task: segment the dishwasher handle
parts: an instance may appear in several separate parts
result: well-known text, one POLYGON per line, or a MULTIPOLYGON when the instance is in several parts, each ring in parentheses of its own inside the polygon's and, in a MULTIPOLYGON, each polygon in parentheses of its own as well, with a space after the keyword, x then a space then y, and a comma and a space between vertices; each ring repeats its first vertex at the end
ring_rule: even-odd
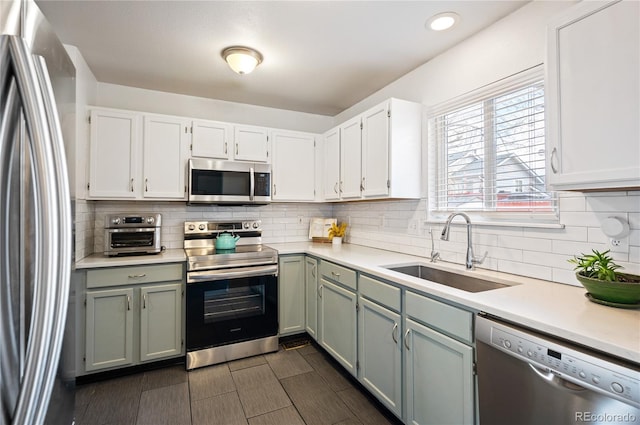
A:
POLYGON ((551 371, 539 368, 530 363, 528 363, 529 368, 540 378, 549 384, 556 388, 565 390, 576 391, 588 391, 588 389, 582 386, 562 378, 556 375, 551 371))

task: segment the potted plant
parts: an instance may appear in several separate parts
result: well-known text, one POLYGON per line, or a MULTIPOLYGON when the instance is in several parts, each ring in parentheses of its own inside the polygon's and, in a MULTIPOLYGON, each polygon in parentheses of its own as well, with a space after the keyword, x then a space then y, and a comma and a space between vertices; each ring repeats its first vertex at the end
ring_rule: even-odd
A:
POLYGON ((344 221, 342 224, 332 223, 332 224, 328 231, 329 237, 334 245, 340 245, 342 242, 342 238, 345 236, 347 225, 344 221))
POLYGON ((601 301, 620 304, 631 305, 640 305, 640 276, 618 272, 622 267, 615 263, 609 255, 609 250, 602 252, 596 250, 592 250, 592 254, 581 254, 581 256, 576 256, 568 261, 575 265, 576 277, 581 284, 587 289, 589 298, 596 302, 601 301))

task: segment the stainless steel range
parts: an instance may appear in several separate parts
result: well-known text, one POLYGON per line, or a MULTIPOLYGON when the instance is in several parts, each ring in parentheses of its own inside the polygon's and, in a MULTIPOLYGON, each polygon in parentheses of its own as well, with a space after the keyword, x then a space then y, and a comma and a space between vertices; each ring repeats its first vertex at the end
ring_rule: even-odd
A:
POLYGON ((186 314, 186 370, 278 350, 278 290, 277 286, 278 252, 262 244, 262 230, 260 221, 204 222, 184 222, 184 245, 187 259, 186 314), (216 239, 223 234, 224 242, 225 249, 216 249, 216 239), (229 242, 237 238, 236 246, 230 249, 229 242))

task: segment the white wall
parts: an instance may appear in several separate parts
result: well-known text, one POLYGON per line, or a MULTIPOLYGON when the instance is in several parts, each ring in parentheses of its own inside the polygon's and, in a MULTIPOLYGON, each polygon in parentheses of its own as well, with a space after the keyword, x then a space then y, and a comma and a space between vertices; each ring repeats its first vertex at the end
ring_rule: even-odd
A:
MULTIPOLYGON (((640 192, 619 192, 588 194, 559 192, 560 222, 565 225, 564 229, 548 229, 517 227, 473 226, 474 248, 479 256, 488 250, 488 258, 481 267, 521 275, 540 278, 562 283, 578 285, 567 259, 592 249, 607 250, 607 239, 600 229, 601 221, 610 216, 617 216, 629 221, 632 231, 629 240, 630 248, 628 253, 615 253, 614 257, 630 273, 640 273, 640 192)), ((337 124, 392 96, 419 102, 429 106, 448 100, 528 68, 544 62, 546 37, 545 32, 546 23, 550 18, 571 6, 573 2, 550 2, 537 1, 530 3, 478 34, 472 37, 394 82, 335 117, 337 124)), ((444 260, 464 265, 466 248, 466 228, 454 224, 449 242, 440 241, 439 236, 443 224, 426 224, 426 199, 414 201, 363 202, 335 205, 332 215, 351 223, 346 240, 353 243, 429 257, 431 250, 429 229, 433 229, 435 250, 440 252, 444 260)), ((423 161, 423 176, 427 175, 425 168, 427 161, 423 161)), ((423 150, 426 145, 426 131, 423 135, 423 150)))
POLYGON ((67 146, 67 153, 71 196, 74 201, 75 256, 78 260, 92 253, 94 244, 94 234, 93 230, 95 219, 95 215, 91 203, 85 201, 87 193, 86 184, 88 180, 88 163, 89 141, 90 132, 88 122, 84 117, 88 114, 85 106, 95 104, 97 100, 97 82, 95 77, 76 46, 64 45, 76 69, 75 139, 72 146, 67 146))
POLYGON ((130 87, 105 83, 98 83, 98 92, 97 105, 99 106, 197 118, 244 124, 248 124, 282 129, 322 133, 333 125, 333 117, 326 116, 266 107, 170 93, 130 87))

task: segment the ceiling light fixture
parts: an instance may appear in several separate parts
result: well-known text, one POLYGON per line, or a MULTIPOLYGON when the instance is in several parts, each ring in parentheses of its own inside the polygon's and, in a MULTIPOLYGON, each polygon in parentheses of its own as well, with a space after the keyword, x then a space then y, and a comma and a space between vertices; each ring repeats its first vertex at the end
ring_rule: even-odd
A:
POLYGON ((253 71, 263 60, 263 56, 257 51, 248 47, 238 46, 233 46, 224 49, 221 54, 223 58, 228 64, 233 71, 241 75, 247 74, 253 71))
POLYGON ((433 16, 427 20, 426 26, 431 29, 435 31, 440 31, 448 29, 455 25, 460 19, 459 15, 453 12, 445 12, 433 16))

